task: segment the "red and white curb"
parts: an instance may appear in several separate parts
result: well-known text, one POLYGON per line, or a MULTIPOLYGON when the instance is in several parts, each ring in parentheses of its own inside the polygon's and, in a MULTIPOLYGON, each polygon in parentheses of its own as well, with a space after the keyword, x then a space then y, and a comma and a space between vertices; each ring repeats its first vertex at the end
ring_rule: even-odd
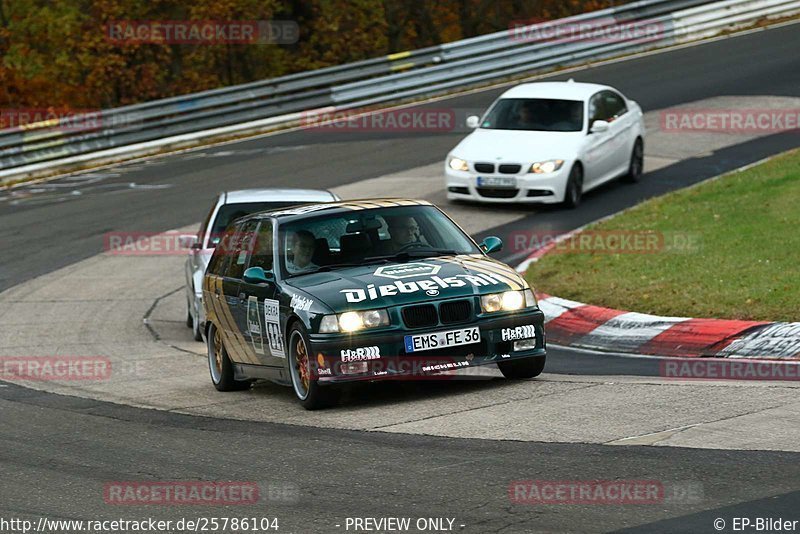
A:
MULTIPOLYGON (((539 305, 545 315, 545 331, 549 342, 559 345, 603 351, 675 357, 714 357, 776 359, 800 358, 800 322, 770 322, 674 317, 665 317, 600 307, 538 293, 539 305)), ((556 244, 580 231, 578 229, 535 251, 517 267, 517 272, 524 273, 528 266, 552 250, 556 244)))

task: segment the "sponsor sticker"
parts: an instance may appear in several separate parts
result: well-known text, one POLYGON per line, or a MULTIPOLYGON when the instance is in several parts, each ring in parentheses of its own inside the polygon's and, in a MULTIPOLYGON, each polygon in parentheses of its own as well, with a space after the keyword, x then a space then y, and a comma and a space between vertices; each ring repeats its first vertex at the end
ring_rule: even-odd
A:
POLYGON ((274 357, 286 358, 285 354, 284 345, 279 323, 279 304, 277 300, 269 299, 264 299, 264 313, 267 335, 267 339, 271 355, 274 357))
POLYGON ((253 296, 248 297, 247 319, 248 329, 250 334, 253 347, 257 354, 264 354, 263 339, 263 327, 260 315, 258 309, 258 302, 257 297, 253 296))
POLYGON ((308 311, 313 304, 313 300, 300 295, 293 294, 291 299, 290 306, 292 308, 296 311, 308 311))
POLYGON ((380 349, 378 346, 371 346, 369 347, 362 347, 354 349, 345 349, 341 350, 341 358, 343 362, 348 362, 363 361, 377 359, 381 358, 380 349))
POLYGON ((534 325, 523 325, 511 328, 503 328, 501 331, 502 341, 512 341, 524 339, 535 338, 536 334, 534 325))
POLYGON ((479 287, 494 285, 506 285, 502 281, 489 274, 483 273, 463 274, 447 277, 433 276, 429 279, 418 280, 406 282, 398 280, 391 284, 382 285, 368 284, 365 289, 357 288, 340 290, 346 297, 348 303, 358 303, 369 299, 370 301, 377 300, 383 297, 393 296, 401 294, 412 294, 424 291, 428 296, 437 296, 440 289, 464 287, 468 285, 479 287))
POLYGON ((436 265, 432 265, 424 263, 406 263, 404 264, 389 266, 382 266, 377 268, 374 275, 393 279, 400 279, 421 276, 429 276, 436 275, 439 271, 441 267, 436 265))

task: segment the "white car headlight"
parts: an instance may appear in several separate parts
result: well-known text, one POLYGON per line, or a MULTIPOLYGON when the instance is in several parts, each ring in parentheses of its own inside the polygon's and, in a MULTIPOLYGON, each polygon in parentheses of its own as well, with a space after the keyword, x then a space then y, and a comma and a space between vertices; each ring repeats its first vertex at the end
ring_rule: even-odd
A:
POLYGON ((467 161, 456 157, 451 157, 448 163, 449 167, 454 170, 461 171, 468 171, 468 166, 467 161))
POLYGON ((545 174, 554 172, 560 169, 564 165, 564 160, 557 159, 559 160, 549 160, 538 162, 533 163, 531 167, 529 172, 539 174, 545 174))
POLYGON ((517 291, 508 291, 501 293, 495 293, 481 296, 481 306, 484 313, 490 313, 502 311, 514 311, 529 307, 533 307, 537 305, 532 290, 528 289, 517 291))
POLYGON ((356 312, 354 311, 345 312, 338 315, 328 315, 323 318, 320 325, 320 333, 349 332, 353 332, 367 328, 372 328, 382 326, 388 326, 390 323, 387 311, 383 309, 356 312))

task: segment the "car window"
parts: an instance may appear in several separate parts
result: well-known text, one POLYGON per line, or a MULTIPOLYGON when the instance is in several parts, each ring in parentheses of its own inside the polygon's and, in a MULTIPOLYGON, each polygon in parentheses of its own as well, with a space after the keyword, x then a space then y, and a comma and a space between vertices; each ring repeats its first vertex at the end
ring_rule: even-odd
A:
POLYGON ((232 203, 221 206, 213 224, 211 232, 212 239, 221 236, 228 225, 237 219, 257 212, 275 210, 297 205, 297 202, 250 202, 248 203, 232 203))
POLYGON ((210 224, 211 218, 215 210, 218 200, 216 196, 206 217, 199 230, 197 238, 199 243, 205 244, 204 240, 206 235, 207 230, 210 224))
POLYGON ((432 206, 398 206, 332 214, 311 216, 300 220, 281 224, 279 234, 280 263, 284 277, 309 273, 326 266, 341 264, 359 264, 365 261, 379 261, 403 252, 419 257, 437 256, 444 253, 467 254, 481 253, 472 240, 438 209, 432 206))
POLYGON ((618 94, 612 91, 604 91, 602 94, 602 99, 604 103, 606 118, 605 120, 611 122, 625 113, 627 109, 624 99, 618 94))
POLYGON ((258 227, 255 237, 255 242, 252 248, 252 253, 247 267, 260 267, 267 271, 273 271, 273 227, 271 219, 264 219, 258 227))
POLYGON ((592 96, 589 102, 589 109, 590 127, 597 120, 606 120, 607 117, 605 109, 605 102, 602 95, 602 91, 592 96))
POLYGON ((234 237, 239 227, 234 226, 230 226, 225 232, 216 246, 208 267, 207 272, 214 275, 222 276, 227 268, 231 256, 230 252, 231 246, 234 242, 234 237))
POLYGON ((583 101, 556 99, 542 99, 504 98, 497 101, 489 111, 479 127, 486 129, 515 130, 544 131, 580 131, 583 127, 583 101))
POLYGON ((590 127, 593 122, 597 120, 603 120, 608 122, 612 122, 617 118, 627 112, 625 100, 618 94, 612 91, 601 91, 593 96, 590 100, 589 105, 590 127))
POLYGON ((234 234, 233 241, 230 246, 226 246, 230 257, 224 272, 224 277, 241 279, 245 269, 246 263, 255 242, 255 231, 258 224, 258 220, 251 220, 242 225, 238 226, 238 231, 234 234))

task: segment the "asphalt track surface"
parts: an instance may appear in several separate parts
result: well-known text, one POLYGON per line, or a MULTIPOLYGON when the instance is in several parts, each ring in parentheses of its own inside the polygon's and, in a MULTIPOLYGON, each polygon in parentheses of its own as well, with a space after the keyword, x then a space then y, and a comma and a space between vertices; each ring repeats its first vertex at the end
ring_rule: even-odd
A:
MULTIPOLYGON (((467 532, 586 532, 631 529, 643 532, 714 532, 713 519, 723 518, 730 527, 733 516, 798 518, 800 466, 794 453, 546 443, 522 443, 329 430, 192 417, 61 396, 0 384, 2 423, 0 458, 1 517, 78 519, 253 515, 254 509, 178 507, 113 507, 102 501, 103 483, 116 480, 255 480, 298 488, 296 501, 265 504, 255 515, 279 518, 283 532, 337 532, 345 517, 450 517, 467 532), (508 487, 513 480, 627 479, 702 482, 702 497, 696 502, 630 506, 520 505, 509 502, 508 487)), ((112 231, 161 231, 196 222, 218 190, 260 186, 298 186, 326 188, 439 161, 463 134, 323 134, 298 131, 219 147, 211 151, 234 151, 234 157, 192 158, 177 155, 137 164, 122 174, 85 186, 81 195, 61 201, 57 196, 4 197, 0 204, 0 290, 103 251, 102 234, 112 231)), ((640 102, 645 112, 719 95, 763 95, 800 96, 800 71, 797 67, 800 31, 793 25, 588 69, 568 78, 612 84, 640 102)), ((590 194, 578 211, 531 208, 531 217, 513 224, 541 230, 568 230, 658 194, 691 184, 800 144, 797 134, 789 133, 766 137, 657 170, 633 187, 613 183, 590 194)), ((553 348, 547 371, 568 374, 655 374, 652 360, 590 355, 553 348)), ((432 108, 484 109, 502 88, 431 103, 432 108)), ((485 233, 509 233, 509 227, 485 233)), ((621 409, 598 405, 597 410, 621 409)))

